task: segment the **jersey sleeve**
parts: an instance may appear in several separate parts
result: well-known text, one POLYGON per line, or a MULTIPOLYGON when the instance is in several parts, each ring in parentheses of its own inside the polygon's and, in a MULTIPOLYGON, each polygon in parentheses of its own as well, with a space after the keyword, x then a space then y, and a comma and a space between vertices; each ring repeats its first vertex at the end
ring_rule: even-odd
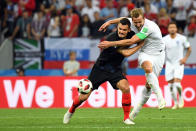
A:
POLYGON ((80 63, 78 61, 76 65, 76 70, 79 70, 80 68, 80 63))
POLYGON ((64 62, 63 66, 63 70, 67 70, 67 62, 64 62))
POLYGON ((165 43, 166 49, 167 47, 167 41, 168 37, 166 35, 164 38, 163 36, 163 40, 162 38, 164 45, 165 43))
POLYGON ((136 36, 137 36, 142 40, 143 40, 148 36, 152 33, 151 32, 148 27, 144 26, 139 33, 136 34, 136 36))
POLYGON ((190 43, 185 36, 184 39, 183 46, 186 48, 190 47, 190 43))

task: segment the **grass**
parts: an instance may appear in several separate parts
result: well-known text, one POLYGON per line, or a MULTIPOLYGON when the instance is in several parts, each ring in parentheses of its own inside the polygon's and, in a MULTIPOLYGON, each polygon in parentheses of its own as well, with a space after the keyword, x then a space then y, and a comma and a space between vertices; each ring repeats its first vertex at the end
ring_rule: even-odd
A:
POLYGON ((135 120, 136 125, 126 125, 122 122, 123 116, 123 112, 121 108, 102 108, 98 109, 86 108, 78 109, 72 118, 69 124, 65 125, 62 122, 63 116, 67 109, 0 109, 0 131, 95 131, 93 130, 107 131, 140 131, 196 131, 196 108, 185 108, 176 110, 172 110, 167 108, 161 111, 155 108, 143 108, 142 110, 135 120))

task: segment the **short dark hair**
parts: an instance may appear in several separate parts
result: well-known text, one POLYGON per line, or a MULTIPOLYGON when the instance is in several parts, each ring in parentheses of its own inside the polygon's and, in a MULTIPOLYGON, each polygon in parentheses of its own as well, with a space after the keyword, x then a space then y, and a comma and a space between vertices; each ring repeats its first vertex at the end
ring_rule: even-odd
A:
POLYGON ((130 21, 126 18, 122 18, 119 23, 121 23, 123 25, 128 25, 129 29, 131 25, 130 21))
POLYGON ((169 28, 169 25, 174 24, 175 24, 177 28, 177 25, 175 21, 171 21, 168 25, 169 28))
POLYGON ((76 52, 75 51, 71 51, 70 50, 69 55, 76 54, 76 52))
POLYGON ((25 72, 24 71, 23 67, 18 67, 16 70, 17 73, 21 72, 25 72))

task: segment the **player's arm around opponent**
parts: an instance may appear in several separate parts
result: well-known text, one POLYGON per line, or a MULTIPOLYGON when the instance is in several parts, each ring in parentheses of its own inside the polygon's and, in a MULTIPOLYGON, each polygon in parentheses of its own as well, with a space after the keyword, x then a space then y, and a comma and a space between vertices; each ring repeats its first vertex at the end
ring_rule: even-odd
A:
MULTIPOLYGON (((129 18, 130 21, 132 25, 131 28, 136 34, 131 38, 118 41, 104 41, 99 44, 98 47, 103 49, 106 48, 113 46, 126 46, 134 44, 139 42, 143 40, 145 40, 145 44, 142 48, 142 52, 140 52, 138 60, 139 62, 140 67, 144 69, 148 85, 146 88, 152 88, 153 92, 156 94, 158 101, 158 105, 159 109, 161 109, 165 107, 165 101, 162 94, 159 84, 158 77, 163 65, 164 61, 164 44, 162 41, 162 36, 160 32, 160 30, 157 24, 149 20, 144 17, 144 14, 141 8, 135 8, 130 12, 131 18, 129 18)), ((111 24, 113 24, 119 20, 120 18, 119 19, 115 19, 107 22, 100 27, 100 31, 104 30, 111 24)), ((146 101, 146 100, 140 104, 143 105, 146 101)), ((143 94, 143 99, 145 96, 145 94, 143 94)))
MULTIPOLYGON (((134 35, 131 39, 127 39, 116 41, 102 41, 98 46, 98 47, 103 49, 106 48, 113 46, 126 46, 130 45, 129 46, 139 42, 142 40, 136 35, 134 35)), ((104 23, 99 29, 99 31, 103 31, 105 32, 108 26, 112 24, 116 24, 122 19, 126 17, 121 17, 119 18, 115 18, 117 19, 110 20, 104 23)), ((140 26, 144 23, 138 23, 138 27, 142 27, 140 26)))
POLYGON ((138 51, 144 44, 144 41, 141 41, 138 45, 132 48, 126 49, 120 49, 117 51, 123 55, 123 56, 127 57, 132 55, 138 51))

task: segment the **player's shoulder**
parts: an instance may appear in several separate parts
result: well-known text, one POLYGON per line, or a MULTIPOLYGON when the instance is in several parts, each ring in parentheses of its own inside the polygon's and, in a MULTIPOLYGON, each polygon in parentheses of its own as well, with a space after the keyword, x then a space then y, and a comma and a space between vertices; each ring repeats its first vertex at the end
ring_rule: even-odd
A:
POLYGON ((181 34, 177 33, 177 38, 181 40, 187 40, 186 36, 181 34))
POLYGON ((179 33, 177 33, 177 37, 186 38, 186 36, 179 33))
POLYGON ((152 27, 152 25, 157 25, 155 22, 146 18, 145 17, 145 21, 144 25, 147 26, 152 27))
POLYGON ((166 40, 170 38, 170 35, 169 34, 165 36, 164 35, 163 40, 166 40))
POLYGON ((151 32, 158 32, 159 30, 158 31, 159 28, 157 24, 155 22, 145 18, 145 20, 143 28, 145 28, 151 32))
POLYGON ((127 39, 128 39, 134 36, 135 34, 135 32, 134 31, 130 31, 127 35, 127 39))
POLYGON ((115 40, 115 39, 117 36, 117 31, 109 33, 106 37, 106 40, 109 41, 115 40))

